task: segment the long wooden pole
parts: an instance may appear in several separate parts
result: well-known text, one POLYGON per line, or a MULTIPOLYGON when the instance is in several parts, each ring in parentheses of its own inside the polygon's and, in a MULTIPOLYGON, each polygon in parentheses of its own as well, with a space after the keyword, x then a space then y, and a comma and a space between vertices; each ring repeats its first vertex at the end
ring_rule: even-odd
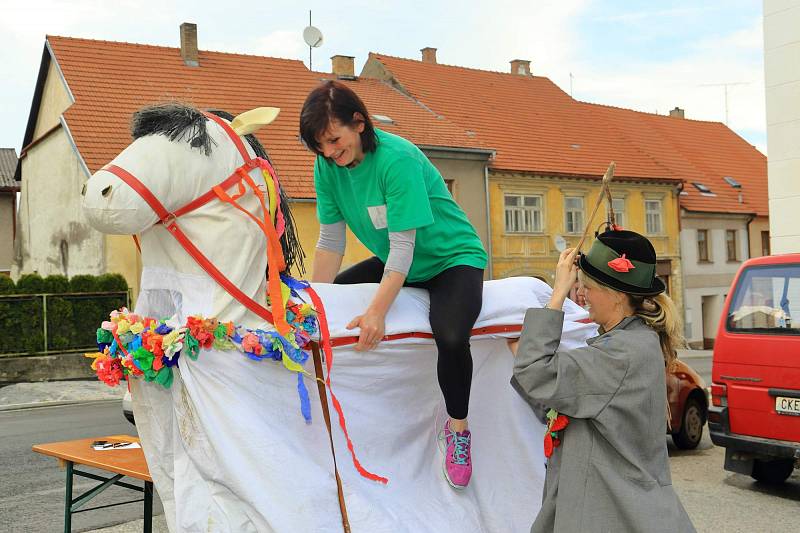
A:
POLYGON ((351 531, 343 490, 342 483, 338 470, 333 441, 329 409, 324 381, 325 377, 323 373, 319 344, 316 342, 311 343, 313 361, 316 375, 320 399, 324 420, 328 431, 333 462, 339 505, 341 513, 342 525, 344 533, 350 533, 351 531))
POLYGON ((597 201, 591 214, 587 222, 582 236, 575 248, 579 253, 583 245, 590 230, 593 226, 594 219, 607 194, 610 199, 610 193, 609 184, 613 178, 615 167, 615 163, 612 161, 609 165, 601 181, 601 189, 598 195, 597 201))

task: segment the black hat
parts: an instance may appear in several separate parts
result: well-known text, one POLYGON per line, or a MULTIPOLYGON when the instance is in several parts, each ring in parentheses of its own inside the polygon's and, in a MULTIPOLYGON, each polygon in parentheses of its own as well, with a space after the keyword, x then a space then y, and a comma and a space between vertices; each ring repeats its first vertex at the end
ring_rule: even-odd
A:
POLYGON ((656 255, 653 245, 646 237, 632 231, 611 229, 600 234, 594 242, 588 254, 580 254, 579 267, 587 275, 599 283, 620 292, 641 296, 654 296, 665 291, 665 284, 655 275, 656 255))

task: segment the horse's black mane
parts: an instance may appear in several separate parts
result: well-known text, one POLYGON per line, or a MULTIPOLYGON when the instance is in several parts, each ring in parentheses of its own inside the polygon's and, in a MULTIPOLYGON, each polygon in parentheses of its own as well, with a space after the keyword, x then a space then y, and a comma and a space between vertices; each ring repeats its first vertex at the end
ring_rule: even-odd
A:
MULTIPOLYGON (((149 135, 164 135, 172 141, 184 140, 194 148, 198 148, 208 157, 212 152, 212 147, 216 144, 207 131, 207 117, 194 107, 179 103, 167 103, 145 107, 134 113, 131 123, 131 134, 134 140, 149 135)), ((286 270, 290 271, 293 267, 297 267, 298 273, 302 275, 305 271, 303 260, 305 256, 296 232, 294 220, 289 207, 289 199, 285 193, 285 189, 281 188, 280 202, 286 223, 285 232, 281 238, 281 243, 286 263, 286 270)), ((244 137, 257 156, 271 162, 265 149, 254 135, 250 134, 244 137)), ((231 114, 221 110, 208 110, 213 114, 230 121, 235 117, 231 114)))

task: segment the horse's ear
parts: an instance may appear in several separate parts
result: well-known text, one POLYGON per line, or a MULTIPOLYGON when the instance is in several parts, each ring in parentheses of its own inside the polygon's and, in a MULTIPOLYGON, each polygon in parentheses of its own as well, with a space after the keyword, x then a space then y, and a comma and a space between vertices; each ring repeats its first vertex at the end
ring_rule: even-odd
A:
POLYGON ((274 121, 280 112, 280 108, 268 107, 260 107, 242 113, 237 116, 231 121, 231 125, 235 132, 241 136, 253 133, 262 127, 274 121))

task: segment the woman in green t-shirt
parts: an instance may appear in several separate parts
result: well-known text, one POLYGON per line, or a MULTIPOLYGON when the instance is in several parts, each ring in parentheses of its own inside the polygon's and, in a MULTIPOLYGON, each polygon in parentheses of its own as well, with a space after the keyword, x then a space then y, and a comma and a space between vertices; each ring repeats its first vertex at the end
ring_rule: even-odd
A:
POLYGON ((472 471, 470 451, 471 437, 467 422, 472 366, 469 338, 482 306, 483 271, 487 262, 487 255, 474 228, 448 191, 440 173, 416 146, 401 137, 374 128, 366 107, 354 91, 341 82, 329 80, 312 91, 305 100, 300 119, 301 138, 316 155, 314 173, 320 233, 313 266, 312 281, 331 283, 380 283, 371 304, 347 326, 361 329, 356 350, 373 350, 384 336, 386 314, 402 286, 426 288, 430 295, 430 323, 438 351, 437 374, 449 417, 442 433, 446 449, 443 470, 447 481, 456 489, 468 485, 472 471), (375 256, 340 273, 347 226, 375 256))

